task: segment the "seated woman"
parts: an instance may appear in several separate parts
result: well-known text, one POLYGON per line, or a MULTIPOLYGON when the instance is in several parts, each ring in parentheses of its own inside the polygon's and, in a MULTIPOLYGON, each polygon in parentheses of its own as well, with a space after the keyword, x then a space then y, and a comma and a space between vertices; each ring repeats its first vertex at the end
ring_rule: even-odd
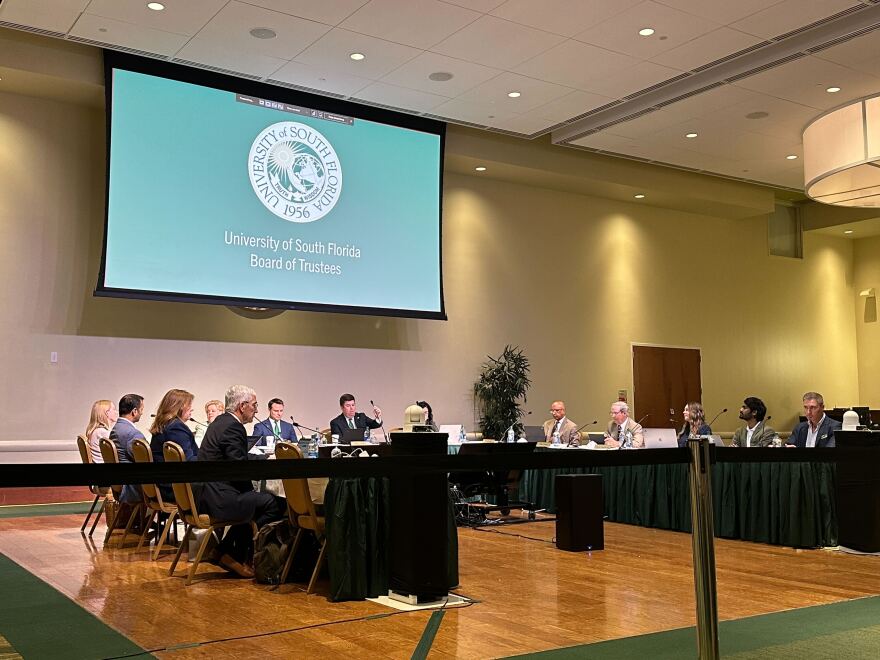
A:
POLYGON ((152 436, 150 444, 154 462, 164 462, 163 445, 166 441, 172 441, 180 445, 186 456, 187 461, 197 460, 198 450, 193 433, 185 423, 192 416, 192 404, 194 395, 184 390, 170 389, 163 397, 159 405, 152 425, 150 429, 152 436))
POLYGON ((428 402, 424 401, 417 401, 417 405, 421 407, 425 416, 424 424, 430 427, 431 431, 437 432, 439 429, 438 425, 434 421, 432 408, 428 402))
POLYGON ((91 410, 90 419, 85 434, 88 441, 89 449, 93 463, 103 463, 103 458, 100 449, 100 439, 109 438, 110 432, 119 417, 115 404, 109 400, 99 400, 94 402, 91 410))
POLYGON ((710 427, 705 423, 705 413, 700 403, 694 402, 689 402, 685 407, 683 412, 684 424, 678 436, 678 447, 686 447, 688 438, 703 435, 710 435, 712 431, 710 427))
POLYGON ((222 402, 216 399, 207 402, 205 405, 205 411, 207 419, 207 424, 196 422, 196 429, 194 434, 196 445, 200 447, 208 426, 218 416, 224 412, 224 407, 222 402))

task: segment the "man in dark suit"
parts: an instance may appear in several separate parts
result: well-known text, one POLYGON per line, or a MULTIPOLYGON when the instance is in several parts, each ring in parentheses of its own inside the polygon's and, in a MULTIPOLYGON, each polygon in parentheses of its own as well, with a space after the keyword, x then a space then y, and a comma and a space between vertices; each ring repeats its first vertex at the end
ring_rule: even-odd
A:
MULTIPOLYGON (((118 407, 119 415, 116 423, 110 433, 110 438, 117 444, 119 463, 135 463, 132 451, 132 443, 136 438, 145 439, 144 435, 135 425, 140 420, 144 410, 144 398, 137 394, 127 394, 120 398, 118 407)), ((121 502, 133 504, 143 501, 143 494, 140 486, 136 484, 128 484, 123 487, 120 498, 121 502)))
POLYGON ((331 435, 337 435, 341 439, 345 429, 375 429, 382 426, 381 411, 378 407, 373 406, 373 411, 376 419, 371 419, 363 413, 357 412, 355 397, 347 393, 341 396, 339 401, 342 413, 330 422, 331 435))
POLYGON ((266 445, 265 436, 274 436, 276 442, 281 440, 296 441, 297 439, 293 426, 282 419, 284 411, 284 402, 279 398, 273 398, 268 402, 269 414, 268 418, 254 425, 252 436, 260 436, 260 440, 255 444, 261 446, 266 445))
MULTIPOLYGON (((213 518, 220 521, 228 521, 232 526, 218 546, 221 566, 242 577, 253 577, 253 570, 249 565, 253 542, 250 521, 255 522, 258 528, 267 523, 282 519, 286 512, 286 503, 272 494, 255 492, 251 480, 231 482, 209 482, 204 484, 199 497, 200 507, 213 518)), ((209 426, 199 451, 199 461, 236 461, 249 459, 247 435, 244 424, 253 421, 257 408, 257 397, 251 388, 239 385, 228 388, 225 397, 225 412, 217 417, 209 426)))
POLYGON ((841 428, 841 423, 826 416, 823 396, 816 392, 806 392, 803 397, 804 414, 807 420, 798 424, 793 430, 791 435, 785 446, 800 448, 823 447, 835 447, 834 431, 841 428))

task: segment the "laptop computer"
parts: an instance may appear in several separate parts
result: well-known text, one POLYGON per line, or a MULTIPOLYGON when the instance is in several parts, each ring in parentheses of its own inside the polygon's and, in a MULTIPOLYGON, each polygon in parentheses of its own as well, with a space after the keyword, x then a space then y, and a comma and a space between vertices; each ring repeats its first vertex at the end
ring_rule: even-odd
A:
POLYGON ((676 429, 666 428, 644 428, 645 448, 653 449, 660 448, 678 448, 676 429))
POLYGON ((525 435, 527 442, 544 442, 546 439, 544 432, 543 426, 524 426, 525 435))
POLYGON ((357 428, 355 429, 345 428, 342 435, 339 439, 339 443, 349 445, 353 442, 364 441, 365 433, 365 429, 357 428))

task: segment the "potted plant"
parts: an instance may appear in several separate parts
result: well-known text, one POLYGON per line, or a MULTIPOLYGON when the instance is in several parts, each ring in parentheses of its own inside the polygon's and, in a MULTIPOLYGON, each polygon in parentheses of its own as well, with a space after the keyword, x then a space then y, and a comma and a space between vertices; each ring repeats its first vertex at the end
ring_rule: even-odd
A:
POLYGON ((489 356, 487 361, 483 363, 479 379, 474 386, 474 393, 480 414, 480 426, 484 438, 492 438, 503 441, 506 430, 512 425, 521 430, 519 420, 523 413, 520 407, 520 399, 524 404, 531 381, 529 377, 530 367, 529 361, 520 348, 507 345, 501 355, 497 358, 489 356))

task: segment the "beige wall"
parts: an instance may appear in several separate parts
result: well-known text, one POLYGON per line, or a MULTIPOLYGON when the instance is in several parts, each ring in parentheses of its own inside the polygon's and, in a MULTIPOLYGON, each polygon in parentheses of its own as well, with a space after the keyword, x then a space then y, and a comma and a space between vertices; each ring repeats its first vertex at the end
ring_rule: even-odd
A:
MULTIPOLYGON (((861 404, 880 409, 880 325, 877 313, 877 298, 856 297, 856 325, 858 342, 860 398, 861 404)), ((880 291, 880 236, 854 240, 855 265, 854 286, 856 296, 864 289, 874 288, 876 292, 880 291)))
MULTIPOLYGON (((779 429, 788 429, 794 421, 802 391, 816 388, 833 404, 853 403, 860 397, 855 333, 865 351, 864 326, 857 318, 852 242, 808 233, 804 261, 767 257, 765 218, 726 219, 447 172, 444 193, 444 277, 448 322, 287 312, 269 320, 248 320, 223 307, 93 298, 103 227, 104 173, 103 115, 97 110, 50 100, 0 93, 0 237, 3 315, 0 326, 7 422, 0 427, 0 440, 70 440, 84 428, 92 400, 134 391, 146 395, 150 411, 166 388, 183 387, 195 393, 197 404, 218 396, 234 381, 252 384, 263 401, 280 395, 303 423, 323 425, 338 412, 338 394, 352 390, 364 408, 371 397, 384 407, 391 427, 418 396, 433 403, 439 420, 474 425, 470 391, 482 360, 510 343, 524 347, 533 364, 532 423, 543 421, 550 400, 563 397, 574 420, 607 419, 607 407, 619 388, 632 391, 631 342, 702 348, 704 403, 708 410, 731 408, 715 430, 733 431, 741 398, 752 393, 766 399, 779 429), (48 363, 51 350, 60 353, 57 365, 48 363)), ((504 149, 530 150, 530 142, 506 141, 504 149)), ((879 386, 865 384, 860 394, 875 397, 879 386)))

